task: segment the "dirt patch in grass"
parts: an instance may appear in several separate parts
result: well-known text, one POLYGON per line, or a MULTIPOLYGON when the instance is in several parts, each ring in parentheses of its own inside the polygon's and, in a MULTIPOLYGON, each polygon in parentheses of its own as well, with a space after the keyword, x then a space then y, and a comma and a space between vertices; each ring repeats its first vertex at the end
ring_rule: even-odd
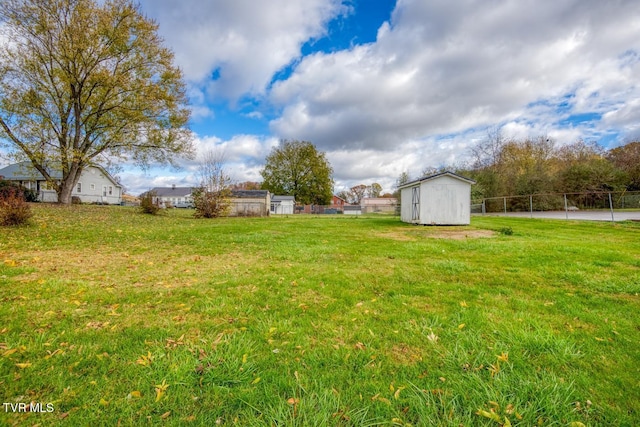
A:
POLYGON ((497 233, 491 230, 467 229, 454 228, 454 229, 438 227, 434 228, 424 228, 408 231, 396 231, 381 233, 378 234, 379 237, 400 241, 414 241, 420 238, 449 239, 456 240, 460 240, 480 238, 487 238, 494 237, 497 233))
POLYGON ((424 237, 442 239, 447 239, 460 240, 478 238, 488 238, 496 236, 496 232, 491 230, 466 230, 454 229, 450 230, 446 229, 437 229, 432 232, 425 234, 424 237))
POLYGON ((395 345, 391 348, 390 355, 393 361, 400 364, 409 366, 414 365, 422 360, 421 351, 404 343, 400 343, 395 345))

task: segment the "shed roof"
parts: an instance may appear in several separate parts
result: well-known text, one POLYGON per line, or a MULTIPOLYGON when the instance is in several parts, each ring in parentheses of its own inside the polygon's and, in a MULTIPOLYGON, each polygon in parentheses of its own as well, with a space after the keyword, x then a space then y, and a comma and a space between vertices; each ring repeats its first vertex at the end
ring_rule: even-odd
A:
POLYGON ((475 184, 476 181, 462 176, 449 171, 443 172, 423 177, 406 183, 397 188, 400 189, 415 185, 416 184, 436 179, 445 176, 449 176, 456 179, 466 182, 470 184, 475 184))
POLYGON ((286 196, 276 195, 271 197, 271 200, 275 202, 280 201, 295 201, 295 200, 294 196, 286 196))
POLYGON ((233 198, 266 198, 270 191, 266 190, 233 190, 231 194, 233 198))
POLYGON ((342 208, 346 211, 358 211, 362 209, 360 205, 346 205, 342 208))

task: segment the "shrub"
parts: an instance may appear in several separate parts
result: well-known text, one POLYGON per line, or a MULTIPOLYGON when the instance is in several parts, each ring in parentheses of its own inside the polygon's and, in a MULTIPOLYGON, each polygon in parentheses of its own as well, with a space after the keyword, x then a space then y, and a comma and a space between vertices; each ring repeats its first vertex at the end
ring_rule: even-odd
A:
POLYGON ((199 218, 215 218, 227 215, 230 209, 230 190, 225 188, 219 191, 208 191, 203 188, 199 188, 193 190, 193 201, 195 210, 194 217, 199 218))
POLYGON ((23 194, 25 201, 30 202, 37 202, 37 193, 32 190, 18 185, 8 180, 0 179, 0 198, 4 198, 3 197, 16 189, 23 194))
POLYGON ((19 187, 8 186, 3 188, 0 194, 0 226, 12 226, 21 225, 27 222, 33 215, 23 193, 19 187))
POLYGON ((513 235, 513 231, 511 227, 504 227, 497 230, 503 235, 513 235))
POLYGON ((155 192, 150 191, 150 192, 145 193, 141 196, 140 201, 140 208, 143 213, 148 214, 154 215, 158 213, 161 209, 159 201, 155 192))

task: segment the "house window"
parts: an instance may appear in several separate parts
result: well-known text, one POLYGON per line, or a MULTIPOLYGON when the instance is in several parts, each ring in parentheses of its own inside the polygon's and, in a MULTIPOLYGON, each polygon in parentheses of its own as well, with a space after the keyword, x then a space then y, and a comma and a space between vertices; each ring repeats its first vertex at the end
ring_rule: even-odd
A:
POLYGON ((95 190, 95 184, 90 184, 90 188, 91 190, 95 190))
POLYGON ((77 184, 76 191, 77 193, 81 193, 82 191, 82 186, 81 182, 78 182, 77 184))
POLYGON ((111 195, 113 194, 113 187, 111 186, 109 186, 108 190, 109 188, 108 194, 111 195))

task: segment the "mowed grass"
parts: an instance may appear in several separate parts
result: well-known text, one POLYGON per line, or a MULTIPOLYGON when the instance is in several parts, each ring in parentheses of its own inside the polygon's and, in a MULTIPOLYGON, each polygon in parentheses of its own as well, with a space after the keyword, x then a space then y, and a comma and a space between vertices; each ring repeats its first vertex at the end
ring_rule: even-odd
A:
POLYGON ((303 216, 194 220, 186 210, 151 217, 123 207, 32 205, 36 214, 30 226, 0 229, 0 402, 53 404, 53 412, 15 413, 5 404, 0 411, 0 423, 10 425, 236 425, 245 426, 486 425, 604 426, 640 424, 640 224, 473 217, 470 227, 423 227, 404 224, 396 217, 303 216))

